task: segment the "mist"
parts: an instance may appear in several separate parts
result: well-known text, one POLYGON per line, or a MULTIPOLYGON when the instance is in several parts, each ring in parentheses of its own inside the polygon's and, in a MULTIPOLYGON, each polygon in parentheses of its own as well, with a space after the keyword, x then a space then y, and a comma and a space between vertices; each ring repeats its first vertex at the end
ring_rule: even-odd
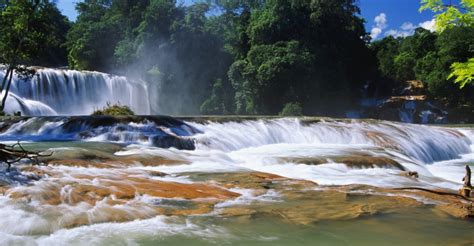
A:
POLYGON ((151 114, 188 115, 196 115, 201 114, 200 108, 203 103, 211 94, 214 81, 218 80, 227 80, 227 71, 232 61, 231 55, 223 49, 224 39, 216 34, 214 29, 209 27, 213 23, 206 14, 210 10, 210 6, 206 4, 197 4, 190 6, 179 5, 171 2, 160 4, 153 1, 140 1, 140 3, 128 3, 133 6, 143 8, 144 13, 138 16, 124 9, 126 4, 113 2, 103 10, 105 14, 112 12, 130 20, 129 25, 124 31, 120 29, 121 22, 114 22, 110 31, 118 31, 122 32, 119 36, 115 35, 114 40, 107 36, 101 43, 109 43, 108 47, 97 52, 103 61, 94 65, 89 69, 105 71, 114 74, 125 76, 130 79, 146 85, 149 94, 151 114), (105 61, 104 57, 109 57, 105 61))

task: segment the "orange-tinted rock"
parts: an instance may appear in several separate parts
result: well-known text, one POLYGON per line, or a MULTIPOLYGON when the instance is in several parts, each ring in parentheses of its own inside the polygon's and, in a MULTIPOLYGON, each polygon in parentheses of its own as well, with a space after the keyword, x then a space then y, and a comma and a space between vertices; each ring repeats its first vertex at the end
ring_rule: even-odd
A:
POLYGON ((89 159, 57 159, 48 161, 48 165, 61 165, 79 167, 87 167, 104 168, 123 167, 136 165, 141 166, 153 166, 168 165, 187 164, 187 161, 169 159, 162 157, 144 157, 128 156, 123 157, 117 157, 117 158, 101 160, 95 159, 87 160, 89 159))
POLYGON ((230 173, 203 173, 189 174, 195 179, 202 181, 206 180, 208 181, 215 182, 219 185, 228 188, 238 188, 259 190, 278 189, 287 189, 289 188, 294 189, 313 188, 317 186, 317 184, 311 181, 301 180, 292 179, 272 174, 260 172, 234 172, 230 173))
POLYGON ((447 190, 437 190, 429 191, 413 189, 407 189, 401 190, 382 190, 385 192, 390 192, 399 195, 408 195, 417 197, 428 200, 435 203, 435 208, 454 217, 461 218, 473 218, 474 216, 473 198, 463 198, 452 192, 447 190))
POLYGON ((312 190, 286 190, 280 191, 283 202, 267 202, 253 203, 236 207, 223 208, 219 213, 224 216, 241 216, 249 218, 264 217, 275 217, 292 224, 308 224, 324 220, 345 220, 358 218, 364 216, 368 216, 380 213, 385 213, 394 212, 402 209, 423 206, 420 202, 410 198, 404 197, 389 196, 365 194, 354 194, 343 191, 338 191, 335 187, 334 189, 312 190))
POLYGON ((25 174, 31 174, 36 175, 41 178, 47 176, 51 177, 56 176, 59 174, 51 168, 50 167, 38 166, 25 166, 21 168, 21 171, 25 174))
POLYGON ((117 159, 118 162, 123 164, 130 165, 136 165, 151 166, 170 165, 189 164, 189 162, 184 160, 180 160, 170 159, 164 157, 156 156, 145 157, 135 156, 131 155, 133 156, 126 156, 118 158, 117 159))
POLYGON ((9 188, 8 186, 0 186, 0 195, 4 195, 9 188))
POLYGON ((391 138, 390 136, 377 132, 367 131, 366 134, 367 137, 371 140, 378 146, 384 148, 392 149, 401 150, 401 148, 397 142, 392 139, 391 138))
POLYGON ((366 155, 355 153, 351 154, 342 156, 310 157, 305 157, 279 158, 280 161, 302 164, 315 165, 325 164, 332 162, 345 164, 347 166, 353 168, 376 168, 374 167, 383 168, 390 168, 402 170, 406 169, 398 162, 387 157, 366 155))
POLYGON ((401 170, 405 170, 405 168, 399 163, 398 162, 387 157, 368 156, 364 156, 358 155, 360 156, 350 156, 338 157, 334 158, 334 161, 338 163, 343 163, 352 168, 374 168, 376 167, 381 168, 392 168, 401 170))
POLYGON ((91 160, 73 159, 59 159, 55 160, 48 161, 48 165, 54 166, 55 165, 60 165, 76 167, 82 167, 86 168, 90 167, 101 168, 111 168, 113 167, 118 165, 116 164, 114 165, 109 161, 91 160))
POLYGON ((116 177, 116 179, 104 179, 104 177, 82 175, 78 175, 76 179, 95 179, 94 184, 91 182, 72 182, 54 181, 45 183, 41 188, 35 187, 22 187, 12 190, 8 195, 14 199, 25 199, 28 201, 35 200, 45 204, 57 205, 62 202, 73 205, 81 202, 85 202, 93 205, 97 202, 109 197, 113 197, 117 199, 126 201, 133 199, 138 195, 148 195, 153 197, 190 199, 209 198, 221 200, 234 198, 239 196, 239 194, 214 186, 205 184, 198 183, 188 184, 133 177, 116 177))

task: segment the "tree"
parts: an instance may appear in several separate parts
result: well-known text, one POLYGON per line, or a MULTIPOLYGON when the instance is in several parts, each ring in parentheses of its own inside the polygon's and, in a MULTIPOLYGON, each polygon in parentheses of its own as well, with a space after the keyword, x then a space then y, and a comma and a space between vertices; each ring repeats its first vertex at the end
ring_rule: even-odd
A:
MULTIPOLYGON (((454 27, 463 27, 474 28, 474 0, 461 0, 459 4, 444 4, 442 0, 422 0, 421 3, 420 11, 428 10, 428 9, 436 13, 436 28, 439 33, 454 27)), ((472 63, 474 59, 473 56, 466 61, 459 61, 451 64, 451 69, 452 71, 447 78, 457 78, 453 81, 458 84, 461 89, 467 84, 472 82, 474 75, 474 66, 472 63)))
POLYGON ((456 83, 460 84, 460 88, 462 88, 467 84, 471 83, 474 79, 474 72, 473 74, 474 68, 474 58, 470 58, 467 63, 466 61, 465 63, 457 62, 453 63, 451 67, 454 71, 448 76, 448 80, 449 79, 456 77, 455 82, 456 83))
POLYGON ((5 104, 10 88, 14 74, 27 77, 31 76, 34 72, 25 66, 40 54, 41 50, 44 50, 46 44, 59 45, 60 41, 54 34, 56 33, 56 26, 51 15, 51 9, 55 9, 55 5, 47 0, 0 0, 0 64, 5 65, 5 74, 0 89, 0 93, 3 93, 0 106, 0 111, 4 110, 5 104))
MULTIPOLYGON (((168 0, 85 0, 77 5, 79 12, 78 19, 68 35, 69 62, 72 67, 79 69, 86 69, 123 74, 133 79, 145 80, 150 87, 150 94, 156 98, 152 107, 154 111, 167 114, 198 114, 202 104, 210 97, 221 98, 213 93, 220 91, 220 84, 225 87, 230 85, 226 72, 232 62, 232 56, 224 47, 225 39, 219 31, 224 29, 225 24, 219 16, 208 16, 211 6, 203 1, 187 6, 168 0), (212 89, 216 83, 216 90, 212 89)), ((226 105, 226 110, 230 110, 232 106, 226 105)))
POLYGON ((69 67, 77 69, 82 69, 106 71, 113 68, 113 56, 116 45, 123 36, 124 30, 121 23, 122 19, 111 10, 112 6, 112 0, 87 0, 77 4, 76 8, 79 14, 76 22, 67 35, 67 40, 69 67))
POLYGON ((351 100, 337 100, 342 97, 346 99, 356 97, 358 90, 368 77, 369 70, 367 64, 362 64, 360 60, 371 62, 365 39, 366 33, 363 26, 363 20, 358 17, 359 9, 352 0, 328 0, 296 1, 270 0, 265 2, 257 8, 250 8, 248 12, 249 16, 247 27, 236 29, 243 33, 235 36, 243 38, 242 42, 234 42, 238 45, 247 43, 248 47, 240 46, 233 49, 243 52, 238 54, 234 63, 229 70, 229 78, 236 92, 235 97, 237 113, 243 113, 278 114, 286 102, 296 101, 301 103, 304 113, 311 114, 332 113, 349 105, 351 100), (331 103, 332 107, 324 107, 324 103, 331 103))
POLYGON ((214 83, 212 87, 212 91, 210 96, 204 101, 200 108, 200 112, 204 114, 216 115, 223 114, 228 114, 233 112, 233 89, 229 83, 225 83, 222 79, 217 79, 214 83))
POLYGON ((282 110, 279 114, 281 116, 302 116, 302 108, 300 104, 296 102, 290 102, 286 104, 282 110))
POLYGON ((400 52, 401 40, 395 38, 391 36, 386 37, 376 41, 370 44, 370 48, 374 53, 377 59, 377 65, 378 71, 382 80, 395 80, 393 76, 396 74, 396 68, 394 64, 395 58, 400 52))

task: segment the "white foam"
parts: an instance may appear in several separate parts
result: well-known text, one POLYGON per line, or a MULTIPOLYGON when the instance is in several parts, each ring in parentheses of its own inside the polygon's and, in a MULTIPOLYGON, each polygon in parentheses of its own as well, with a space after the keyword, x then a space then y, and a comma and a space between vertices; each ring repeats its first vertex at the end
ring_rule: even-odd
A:
POLYGON ((97 224, 69 229, 61 229, 49 235, 43 236, 21 235, 14 235, 6 233, 0 233, 0 244, 5 245, 19 244, 22 245, 36 245, 40 246, 45 245, 116 245, 139 245, 140 240, 151 239, 155 241, 159 241, 171 236, 180 235, 186 237, 197 237, 202 239, 223 238, 227 237, 227 232, 222 228, 212 225, 208 226, 195 224, 190 221, 174 217, 159 216, 149 219, 139 220, 123 223, 107 223, 97 224))
MULTIPOLYGON (((95 72, 41 68, 36 70, 37 74, 27 81, 24 80, 15 74, 11 86, 11 91, 7 105, 7 112, 11 112, 21 111, 23 115, 39 115, 43 116, 48 115, 90 115, 95 109, 103 107, 109 102, 116 103, 118 99, 122 104, 129 106, 135 112, 141 114, 151 114, 151 107, 146 84, 141 81, 134 81, 122 76, 113 76, 108 74, 95 72)), ((0 79, 4 77, 4 70, 0 68, 0 79)))
POLYGON ((328 144, 353 145, 368 145, 398 150, 414 159, 427 163, 458 158, 460 154, 465 154, 471 152, 471 139, 457 135, 456 130, 425 126, 387 122, 376 122, 370 123, 361 121, 343 122, 321 122, 310 124, 305 124, 296 119, 279 119, 277 120, 262 120, 254 121, 199 124, 190 122, 190 124, 204 133, 195 135, 198 149, 217 149, 227 152, 248 148, 281 143, 296 144, 328 144))
POLYGON ((263 194, 259 195, 256 195, 256 191, 251 189, 250 189, 231 188, 230 191, 241 194, 240 195, 240 196, 232 200, 228 200, 217 204, 214 206, 217 208, 222 208, 234 206, 239 205, 247 205, 256 202, 280 202, 281 200, 281 195, 277 192, 273 190, 269 190, 263 194))

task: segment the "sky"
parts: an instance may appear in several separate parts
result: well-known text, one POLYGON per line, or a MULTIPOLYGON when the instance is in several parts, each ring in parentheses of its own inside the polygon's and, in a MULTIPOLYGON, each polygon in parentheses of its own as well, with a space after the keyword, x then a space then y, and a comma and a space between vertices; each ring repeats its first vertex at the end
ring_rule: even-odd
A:
MULTIPOLYGON (((434 26, 433 13, 429 11, 419 12, 420 0, 359 0, 359 5, 361 9, 361 15, 366 21, 365 25, 367 32, 371 33, 372 40, 376 40, 384 37, 390 35, 397 37, 411 35, 417 27, 421 27, 432 30, 434 26)), ((74 21, 77 16, 74 6, 79 0, 57 0, 58 7, 70 20, 74 21)), ((193 0, 181 0, 187 3, 191 3, 193 0)))

